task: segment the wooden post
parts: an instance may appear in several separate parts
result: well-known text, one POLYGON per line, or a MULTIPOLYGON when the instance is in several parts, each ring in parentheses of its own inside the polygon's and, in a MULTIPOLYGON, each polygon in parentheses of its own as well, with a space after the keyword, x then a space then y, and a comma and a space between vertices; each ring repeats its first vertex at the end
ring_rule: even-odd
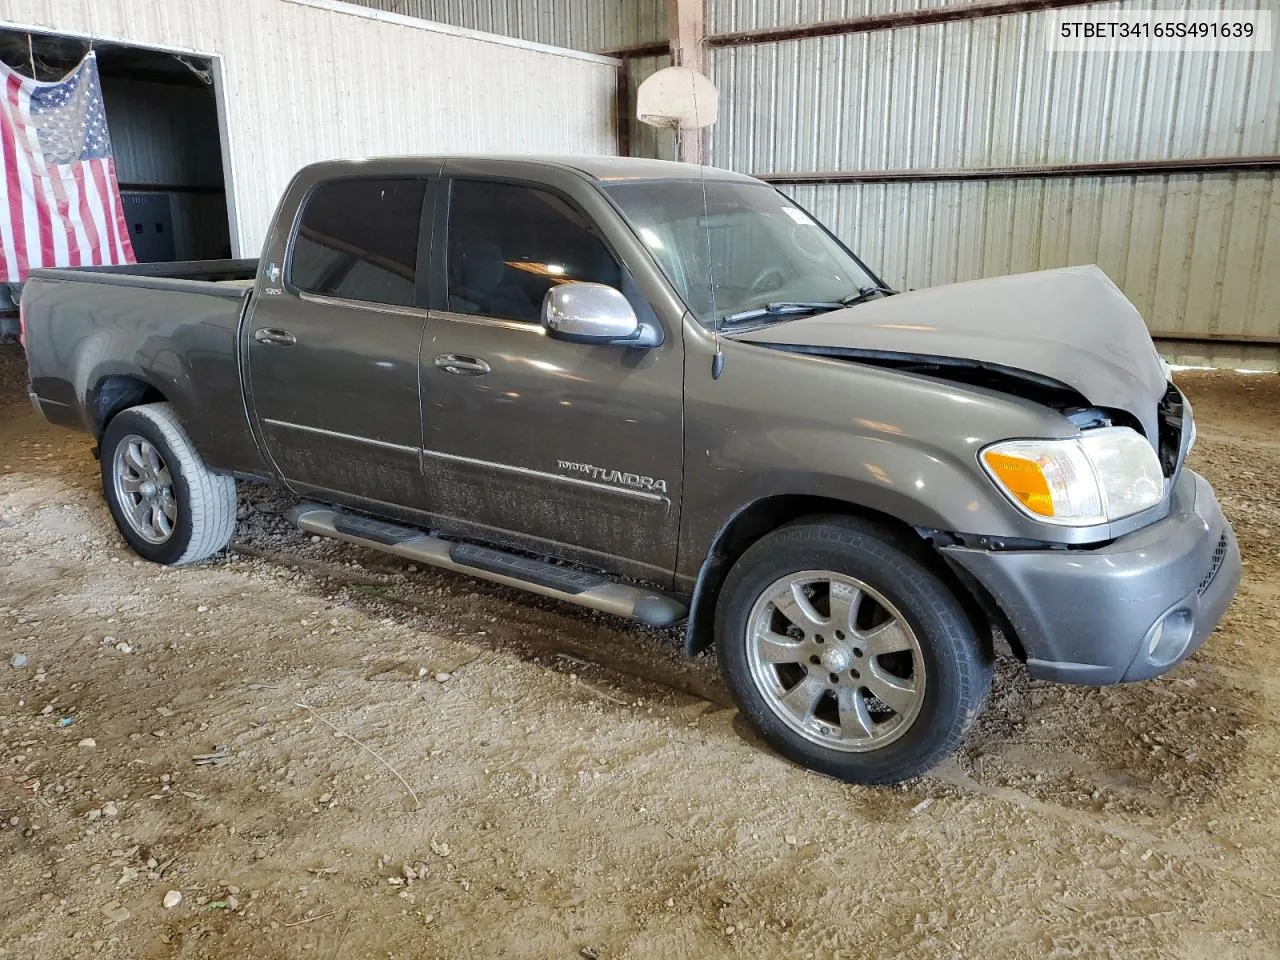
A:
POLYGON ((630 60, 624 57, 618 70, 616 98, 616 148, 618 156, 627 157, 631 156, 631 123, 632 119, 630 81, 630 60))
MULTIPOLYGON (((668 30, 673 65, 687 67, 705 74, 704 42, 705 38, 705 0, 668 0, 666 5, 668 30)), ((678 159, 685 162, 703 163, 703 147, 704 135, 702 130, 683 132, 679 137, 678 159)))

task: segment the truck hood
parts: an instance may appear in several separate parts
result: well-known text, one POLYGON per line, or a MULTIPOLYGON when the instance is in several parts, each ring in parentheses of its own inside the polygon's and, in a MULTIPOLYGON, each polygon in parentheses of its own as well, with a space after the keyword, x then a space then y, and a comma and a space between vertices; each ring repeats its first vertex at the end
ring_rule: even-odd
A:
POLYGON ((735 339, 800 352, 874 362, 895 358, 1001 368, 1011 372, 1025 372, 1069 387, 1093 405, 1127 411, 1141 422, 1153 442, 1156 435, 1156 405, 1167 388, 1167 371, 1136 308, 1097 266, 1081 266, 965 282, 889 296, 836 311, 777 323, 753 331, 731 334, 735 339))

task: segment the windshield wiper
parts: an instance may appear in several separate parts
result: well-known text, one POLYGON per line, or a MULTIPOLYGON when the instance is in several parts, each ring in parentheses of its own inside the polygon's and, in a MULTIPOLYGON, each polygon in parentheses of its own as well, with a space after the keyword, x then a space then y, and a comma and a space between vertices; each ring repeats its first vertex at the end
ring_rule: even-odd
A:
POLYGON ((777 316, 792 316, 817 313, 841 309, 845 304, 838 302, 780 302, 767 304, 763 307, 742 311, 724 316, 721 321, 721 326, 731 326, 759 319, 777 316))
POLYGON ((898 292, 879 284, 874 284, 859 288, 857 292, 844 298, 840 302, 840 306, 847 307, 863 302, 878 293, 887 296, 896 294, 898 292))

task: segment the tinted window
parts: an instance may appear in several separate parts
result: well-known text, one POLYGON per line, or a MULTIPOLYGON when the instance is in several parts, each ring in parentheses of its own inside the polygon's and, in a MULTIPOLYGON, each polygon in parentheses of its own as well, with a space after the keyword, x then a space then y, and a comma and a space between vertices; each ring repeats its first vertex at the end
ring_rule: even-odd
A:
POLYGON ((308 198, 294 243, 290 266, 290 282, 301 291, 348 299, 411 307, 414 302, 419 231, 426 184, 423 180, 394 179, 386 180, 344 180, 321 185, 308 198))
POLYGON ((474 181, 454 181, 451 191, 447 268, 450 309, 456 312, 533 322, 539 321, 543 296, 552 285, 572 281, 597 282, 620 288, 623 281, 618 263, 584 217, 558 195, 543 190, 516 185, 474 181))

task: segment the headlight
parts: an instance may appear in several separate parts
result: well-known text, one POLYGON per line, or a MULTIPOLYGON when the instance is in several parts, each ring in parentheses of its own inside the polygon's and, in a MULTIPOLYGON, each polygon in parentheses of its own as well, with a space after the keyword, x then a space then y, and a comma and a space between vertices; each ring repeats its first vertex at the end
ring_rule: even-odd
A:
POLYGON ((1062 440, 1019 440, 996 443, 982 450, 981 461, 989 475, 1017 506, 1036 519, 1050 523, 1085 527, 1117 520, 1158 504, 1164 494, 1164 480, 1156 453, 1146 439, 1128 427, 1111 427, 1091 430, 1077 438, 1062 440))

